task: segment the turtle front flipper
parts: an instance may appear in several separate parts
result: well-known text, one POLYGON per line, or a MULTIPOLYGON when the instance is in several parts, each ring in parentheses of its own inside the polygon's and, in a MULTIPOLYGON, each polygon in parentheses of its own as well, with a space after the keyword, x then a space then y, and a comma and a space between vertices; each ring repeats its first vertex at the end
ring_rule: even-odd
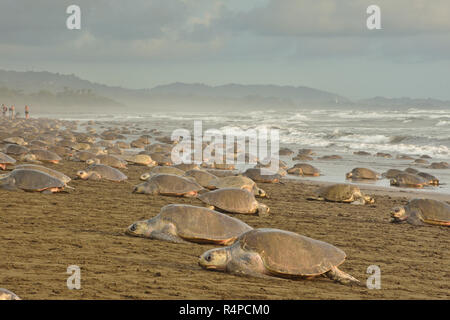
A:
POLYGON ((349 274, 346 273, 340 270, 336 267, 332 267, 331 270, 326 273, 325 272, 325 276, 334 281, 342 284, 349 285, 353 285, 364 286, 361 282, 349 274))

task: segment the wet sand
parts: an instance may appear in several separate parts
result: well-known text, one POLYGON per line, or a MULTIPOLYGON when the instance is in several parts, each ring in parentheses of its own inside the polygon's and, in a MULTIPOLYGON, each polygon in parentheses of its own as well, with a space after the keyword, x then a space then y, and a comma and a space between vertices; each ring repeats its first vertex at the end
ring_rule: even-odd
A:
MULTIPOLYGON (((307 201, 306 197, 316 188, 316 183, 290 181, 283 184, 258 184, 270 194, 270 199, 260 200, 271 208, 271 215, 265 218, 243 215, 234 215, 254 227, 270 227, 289 230, 336 245, 347 253, 347 259, 340 268, 364 282, 369 275, 365 272, 370 265, 378 265, 381 269, 381 290, 340 285, 322 277, 312 280, 291 280, 250 278, 202 270, 197 264, 197 257, 213 245, 178 244, 126 236, 123 231, 134 221, 154 217, 165 204, 176 203, 201 205, 200 201, 193 199, 132 194, 132 185, 137 184, 139 175, 148 170, 144 167, 130 166, 125 172, 129 177, 129 183, 100 182, 75 180, 69 184, 76 188, 68 193, 49 195, 33 193, 0 191, 0 286, 13 291, 24 299, 450 299, 450 231, 448 227, 431 226, 415 227, 408 224, 391 224, 389 214, 390 207, 407 203, 407 194, 367 189, 375 195, 375 205, 362 206, 325 202, 307 201), (69 265, 81 266, 81 290, 68 290, 66 285, 67 275, 66 270, 69 265)), ((60 165, 48 165, 73 177, 76 171, 85 167, 82 163, 65 162, 60 165)))

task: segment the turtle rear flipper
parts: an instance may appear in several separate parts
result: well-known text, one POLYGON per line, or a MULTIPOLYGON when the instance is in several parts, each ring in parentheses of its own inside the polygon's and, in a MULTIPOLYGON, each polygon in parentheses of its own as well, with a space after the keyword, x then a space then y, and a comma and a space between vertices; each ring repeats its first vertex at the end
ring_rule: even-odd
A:
POLYGON ((325 276, 332 280, 341 284, 349 285, 353 285, 364 286, 361 282, 349 274, 346 273, 340 270, 336 267, 332 267, 331 270, 325 273, 325 276))

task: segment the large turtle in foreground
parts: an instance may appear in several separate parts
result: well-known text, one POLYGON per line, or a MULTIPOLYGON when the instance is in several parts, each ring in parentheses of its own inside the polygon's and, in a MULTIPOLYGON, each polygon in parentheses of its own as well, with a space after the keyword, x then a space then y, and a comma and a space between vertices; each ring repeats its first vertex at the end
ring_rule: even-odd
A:
POLYGON ((375 202, 373 198, 366 196, 361 192, 360 188, 354 185, 344 184, 336 184, 328 186, 322 187, 317 190, 315 195, 308 198, 308 200, 315 200, 324 201, 339 202, 357 204, 372 204, 375 202))
POLYGON ((16 169, 7 174, 0 177, 0 189, 13 190, 20 189, 26 191, 33 191, 45 193, 51 193, 63 191, 66 186, 64 182, 44 172, 36 170, 30 169, 16 169))
POLYGON ((250 214, 254 214, 256 213, 260 216, 267 216, 269 212, 269 208, 264 204, 258 202, 252 193, 246 190, 237 188, 222 188, 199 195, 198 199, 210 206, 211 209, 219 209, 219 210, 231 213, 250 214))
POLYGON ((407 205, 393 208, 391 211, 392 222, 407 222, 413 225, 420 225, 429 224, 445 226, 450 226, 450 206, 448 203, 441 201, 429 199, 411 199, 407 205))
POLYGON ((254 229, 241 235, 233 245, 222 248, 211 249, 202 254, 199 259, 199 265, 205 269, 259 277, 273 276, 287 278, 309 278, 322 275, 342 284, 356 284, 361 285, 359 281, 350 275, 337 268, 344 262, 346 255, 342 250, 330 244, 291 232, 277 229, 264 228, 262 229, 254 229))
POLYGON ((0 288, 0 300, 21 300, 16 294, 6 289, 0 288))
POLYGON ((205 189, 195 181, 192 181, 195 179, 190 179, 170 174, 156 174, 149 179, 145 182, 138 185, 134 187, 133 193, 160 195, 177 196, 192 197, 196 197, 199 191, 203 191, 205 189))
POLYGON ((17 162, 16 161, 14 158, 13 158, 1 152, 0 153, 0 169, 5 170, 6 170, 7 165, 11 165, 17 162))
POLYGON ((157 216, 148 220, 136 222, 129 227, 126 232, 129 235, 168 241, 178 243, 187 241, 201 243, 211 243, 221 245, 228 245, 232 243, 242 234, 252 229, 252 228, 240 220, 207 208, 188 205, 172 204, 163 207, 157 216))
POLYGON ((84 180, 99 180, 103 179, 118 182, 123 181, 127 179, 127 176, 117 169, 106 165, 98 164, 94 164, 83 170, 77 171, 77 177, 84 180))

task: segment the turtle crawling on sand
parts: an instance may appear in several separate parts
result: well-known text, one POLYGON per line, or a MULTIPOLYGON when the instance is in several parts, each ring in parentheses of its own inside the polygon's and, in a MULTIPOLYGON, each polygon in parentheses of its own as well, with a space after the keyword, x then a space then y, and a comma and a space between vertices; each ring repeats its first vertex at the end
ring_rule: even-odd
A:
POLYGON ((291 168, 286 171, 290 174, 292 174, 304 176, 320 176, 320 170, 311 165, 304 163, 297 163, 291 168))
POLYGON ((366 196, 360 191, 360 188, 354 185, 344 184, 333 184, 335 185, 326 186, 318 189, 315 196, 309 197, 308 200, 315 200, 324 201, 339 202, 355 204, 372 204, 376 201, 372 197, 366 196))
POLYGON ((106 165, 98 164, 94 164, 83 170, 77 171, 77 177, 84 180, 99 180, 103 179, 118 182, 123 181, 127 179, 127 176, 117 169, 106 165))
POLYGON ((196 197, 199 191, 203 191, 205 189, 195 181, 192 181, 195 179, 190 179, 170 174, 157 174, 152 176, 145 182, 138 185, 134 187, 133 193, 146 194, 174 196, 196 197))
POLYGON ((390 185, 394 186, 403 187, 418 188, 422 188, 427 185, 428 185, 428 181, 424 178, 420 176, 408 173, 401 173, 403 174, 399 174, 395 177, 390 180, 390 185))
POLYGON ((424 172, 418 172, 417 175, 425 179, 429 185, 431 185, 438 186, 440 183, 438 178, 428 173, 424 172))
POLYGON ((140 177, 140 180, 145 181, 146 181, 152 176, 156 174, 170 174, 174 175, 181 176, 185 175, 185 172, 182 170, 174 167, 168 166, 156 166, 152 168, 150 172, 142 174, 140 177))
POLYGON ((228 188, 237 188, 244 189, 252 193, 257 197, 267 197, 266 192, 258 187, 254 181, 246 176, 239 175, 235 176, 224 177, 216 179, 215 183, 213 184, 215 188, 219 189, 228 188))
POLYGON ((273 276, 287 278, 310 278, 322 275, 342 284, 355 284, 360 285, 359 281, 350 275, 337 268, 344 262, 346 255, 342 250, 330 244, 291 232, 277 229, 264 228, 262 229, 254 229, 241 235, 233 245, 222 248, 211 249, 201 255, 198 263, 203 269, 260 277, 273 276))
POLYGON ((67 184, 71 181, 71 178, 64 174, 58 171, 48 168, 44 166, 33 164, 21 164, 23 165, 19 165, 15 166, 15 169, 29 169, 41 171, 50 175, 62 181, 67 184))
POLYGON ((16 190, 20 189, 26 191, 32 191, 46 193, 50 193, 59 192, 63 190, 67 185, 62 181, 44 172, 36 170, 30 169, 15 169, 9 173, 0 177, 0 189, 12 190, 16 190))
POLYGON ((393 208, 391 211, 392 222, 407 222, 413 225, 421 225, 428 224, 446 226, 450 226, 450 206, 448 203, 441 201, 429 199, 411 199, 407 205, 393 208))
POLYGON ((355 168, 350 172, 346 174, 346 179, 361 180, 376 180, 380 178, 380 175, 374 171, 366 168, 355 168))
POLYGON ((260 216, 267 216, 269 212, 269 208, 264 204, 258 202, 252 193, 244 189, 234 188, 222 188, 199 195, 198 199, 210 206, 211 209, 218 209, 222 211, 230 213, 251 214, 257 213, 260 216))
POLYGON ((242 175, 246 176, 256 182, 267 183, 279 183, 282 176, 278 173, 271 172, 269 169, 259 168, 248 168, 242 175))
POLYGON ((172 204, 163 207, 157 216, 148 220, 135 222, 127 229, 126 234, 130 235, 179 243, 187 241, 201 243, 210 243, 220 245, 230 245, 242 234, 253 228, 240 220, 207 208, 188 205, 172 204))
POLYGON ((6 289, 0 288, 0 300, 21 300, 16 294, 6 289))

